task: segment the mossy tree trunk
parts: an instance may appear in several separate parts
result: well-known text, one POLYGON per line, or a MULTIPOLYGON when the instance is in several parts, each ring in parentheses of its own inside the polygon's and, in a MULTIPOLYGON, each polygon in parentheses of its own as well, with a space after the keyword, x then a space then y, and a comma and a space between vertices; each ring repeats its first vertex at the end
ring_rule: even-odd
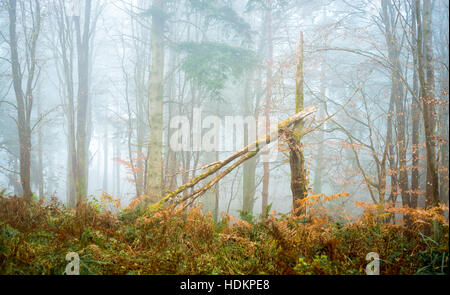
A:
MULTIPOLYGON (((293 211, 296 216, 302 213, 298 209, 299 201, 307 196, 307 180, 306 171, 304 165, 305 160, 304 159, 303 150, 301 144, 301 133, 303 126, 303 121, 300 121, 294 124, 293 128, 295 135, 295 144, 297 148, 290 148, 290 158, 289 156, 291 175, 291 188, 293 199, 293 211)), ((298 113, 304 110, 303 72, 303 61, 304 57, 303 50, 303 32, 300 32, 300 37, 297 51, 296 60, 297 67, 296 72, 295 112, 298 113)))

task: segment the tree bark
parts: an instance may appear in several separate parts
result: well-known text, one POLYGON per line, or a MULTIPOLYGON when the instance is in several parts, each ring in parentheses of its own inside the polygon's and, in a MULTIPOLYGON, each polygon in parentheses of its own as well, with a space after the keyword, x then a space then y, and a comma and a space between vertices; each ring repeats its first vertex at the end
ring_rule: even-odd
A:
MULTIPOLYGON (((440 104, 440 139, 442 140, 442 144, 440 148, 440 193, 441 202, 448 205, 449 201, 449 105, 444 103, 440 104)), ((449 93, 449 74, 448 70, 444 69, 441 72, 441 91, 444 93, 449 93)), ((448 60, 448 55, 447 53, 446 60, 448 60)))
MULTIPOLYGON (((247 161, 243 165, 243 205, 242 210, 248 213, 253 214, 255 190, 256 186, 255 181, 256 159, 257 158, 253 157, 247 161)), ((246 79, 245 84, 244 97, 243 101, 244 113, 245 116, 254 116, 253 107, 253 97, 250 93, 251 85, 253 74, 253 72, 249 74, 249 78, 246 79)), ((245 145, 249 144, 249 129, 245 127, 244 132, 244 143, 245 145)))
POLYGON ((80 16, 74 16, 76 34, 78 58, 78 92, 77 97, 78 101, 77 108, 76 150, 77 165, 76 174, 76 182, 77 204, 79 204, 84 201, 87 196, 87 185, 88 149, 87 132, 89 97, 89 50, 91 7, 91 0, 86 0, 85 8, 83 32, 81 32, 80 21, 80 16))
POLYGON ((382 17, 385 28, 385 37, 388 50, 388 56, 391 66, 391 91, 394 99, 397 130, 397 137, 396 144, 398 147, 398 159, 399 171, 397 171, 403 206, 407 206, 410 207, 410 200, 408 176, 406 164, 406 125, 404 105, 404 97, 402 81, 402 71, 399 58, 400 50, 394 28, 392 23, 394 18, 391 0, 382 0, 382 17))
MULTIPOLYGON (((266 93, 264 113, 265 117, 265 123, 266 131, 270 130, 270 106, 272 97, 273 79, 272 75, 273 59, 273 51, 272 28, 272 0, 268 0, 268 7, 266 12, 267 34, 268 59, 268 62, 266 76, 266 93)), ((265 216, 267 210, 268 202, 269 187, 270 175, 270 166, 268 162, 263 162, 263 177, 262 200, 262 216, 265 216)))
MULTIPOLYGON (((152 15, 151 42, 152 61, 150 76, 150 137, 147 182, 147 194, 156 201, 162 194, 162 150, 163 124, 163 84, 164 62, 164 43, 163 39, 164 27, 164 17, 155 13, 152 15)), ((153 6, 158 10, 164 11, 164 1, 160 0, 153 0, 153 6)))
MULTIPOLYGON (((318 135, 319 146, 317 150, 316 159, 315 158, 316 166, 314 172, 313 193, 322 193, 322 177, 324 166, 324 143, 323 145, 324 136, 323 131, 325 128, 324 124, 320 129, 318 135)), ((321 68, 320 79, 320 94, 323 99, 326 91, 325 84, 325 74, 324 67, 322 64, 321 68)), ((322 108, 318 116, 323 116, 324 113, 322 108)))
POLYGON ((432 44, 431 13, 430 1, 423 1, 423 16, 420 12, 420 0, 415 0, 416 10, 417 32, 418 69, 420 85, 420 90, 422 102, 422 109, 424 121, 424 125, 426 149, 427 175, 426 188, 426 208, 437 206, 439 201, 439 179, 436 160, 435 143, 436 134, 435 133, 435 124, 434 87, 434 74, 432 44), (427 71, 425 76, 424 69, 427 71), (423 20, 423 29, 422 26, 422 18, 423 20))
MULTIPOLYGON (((44 197, 44 175, 43 158, 42 129, 42 122, 41 122, 38 127, 38 179, 38 183, 39 199, 45 198, 44 197)), ((38 117, 39 119, 42 115, 41 110, 41 105, 40 96, 38 93, 37 100, 37 108, 38 117)))
MULTIPOLYGON (((302 121, 298 121, 293 128, 295 134, 294 141, 290 145, 290 156, 291 184, 291 188, 293 199, 293 213, 296 215, 300 215, 299 205, 299 201, 307 196, 307 178, 304 163, 305 162, 301 144, 301 133, 303 126, 302 121)), ((295 103, 296 113, 301 112, 304 107, 303 75, 303 61, 304 57, 303 50, 303 32, 300 32, 300 36, 296 58, 296 84, 295 103)))
MULTIPOLYGON (((30 0, 30 7, 33 11, 32 17, 33 25, 30 35, 25 35, 25 41, 30 48, 30 51, 26 58, 28 63, 27 72, 27 77, 25 93, 22 88, 22 82, 25 74, 21 70, 18 49, 18 43, 16 30, 17 22, 17 0, 10 0, 8 3, 9 27, 9 42, 11 57, 11 64, 13 84, 17 105, 17 121, 19 144, 20 180, 22 187, 24 199, 31 200, 32 194, 30 181, 31 151, 31 129, 30 125, 31 113, 33 102, 33 87, 35 82, 36 68, 36 53, 38 37, 40 32, 40 26, 41 18, 39 1, 35 0, 33 5, 30 0)), ((22 14, 26 14, 25 10, 22 6, 22 14)), ((27 16, 21 15, 26 20, 27 16)))
MULTIPOLYGON (((420 161, 419 157, 420 141, 420 120, 419 122, 420 114, 420 108, 419 104, 417 100, 419 96, 419 90, 417 68, 418 64, 417 57, 417 50, 416 43, 412 41, 413 61, 414 66, 413 79, 413 89, 411 118, 412 120, 412 162, 411 185, 411 208, 417 208, 418 202, 418 198, 420 194, 419 177, 419 169, 420 161)), ((414 3, 412 3, 412 14, 411 12, 412 20, 412 36, 411 40, 416 40, 417 36, 416 13, 415 15, 414 3)))

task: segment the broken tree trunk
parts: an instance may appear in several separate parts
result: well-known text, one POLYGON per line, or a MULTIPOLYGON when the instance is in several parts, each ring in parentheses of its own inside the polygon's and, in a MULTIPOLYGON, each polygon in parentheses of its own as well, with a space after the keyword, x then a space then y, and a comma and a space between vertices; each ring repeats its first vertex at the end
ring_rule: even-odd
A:
POLYGON ((315 106, 310 106, 279 123, 277 129, 269 133, 243 148, 224 160, 208 164, 201 168, 202 170, 210 168, 185 184, 179 187, 174 191, 168 193, 159 201, 148 208, 147 213, 153 212, 161 208, 165 204, 170 201, 172 201, 171 208, 174 209, 179 205, 184 203, 182 209, 184 209, 193 202, 221 179, 241 164, 254 156, 265 146, 269 144, 273 138, 278 137, 279 134, 288 127, 301 121, 316 111, 315 106), (180 199, 176 199, 179 194, 187 189, 192 187, 202 180, 215 173, 222 168, 233 161, 238 158, 240 159, 202 187, 184 196, 180 199))
MULTIPOLYGON (((301 144, 301 134, 303 127, 303 122, 300 121, 294 124, 293 131, 295 134, 289 135, 289 131, 285 129, 285 133, 290 150, 289 158, 291 174, 291 188, 293 199, 293 211, 296 216, 301 214, 299 205, 299 201, 303 199, 307 196, 307 174, 304 165, 305 160, 301 144)), ((301 31, 297 50, 296 63, 297 64, 296 75, 295 111, 298 113, 302 111, 304 107, 304 93, 303 86, 304 82, 303 65, 304 58, 303 41, 303 32, 301 31)))

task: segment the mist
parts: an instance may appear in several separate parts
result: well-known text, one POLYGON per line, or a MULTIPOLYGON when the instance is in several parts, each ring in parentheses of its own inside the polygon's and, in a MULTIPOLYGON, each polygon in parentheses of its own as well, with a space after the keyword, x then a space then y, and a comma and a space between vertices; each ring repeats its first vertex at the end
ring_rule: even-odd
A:
MULTIPOLYGON (((65 208, 73 209, 83 203, 112 202, 108 209, 116 215, 142 201, 147 206, 174 204, 184 209, 199 206, 205 215, 210 214, 217 223, 228 214, 237 218, 263 219, 270 215, 298 215, 305 199, 319 197, 328 198, 327 209, 353 219, 363 215, 366 207, 428 209, 449 204, 448 156, 449 18, 448 1, 360 0, 248 0, 184 0, 180 1, 146 0, 0 0, 0 189, 2 195, 49 203, 56 200, 65 208), (260 138, 252 151, 245 151, 225 164, 228 159, 260 138), (264 136, 273 132, 269 145, 264 136), (295 114, 302 116, 289 122, 295 114)), ((397 210, 388 220, 393 224, 402 224, 409 219, 397 210)), ((331 213, 338 220, 347 220, 337 213, 331 213)))

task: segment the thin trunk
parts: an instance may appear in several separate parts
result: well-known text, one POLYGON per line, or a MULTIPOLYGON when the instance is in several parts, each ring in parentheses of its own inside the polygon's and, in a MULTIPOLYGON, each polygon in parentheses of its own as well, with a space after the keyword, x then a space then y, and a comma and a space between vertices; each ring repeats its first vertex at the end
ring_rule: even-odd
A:
MULTIPOLYGON (((441 202, 448 205, 449 201, 449 108, 448 104, 444 103, 440 105, 440 137, 443 142, 440 148, 440 157, 441 161, 440 166, 440 192, 441 202)), ((441 80, 443 93, 449 93, 449 72, 444 69, 442 75, 442 80, 441 80)))
MULTIPOLYGON (((214 221, 217 222, 219 221, 219 204, 220 192, 220 188, 219 183, 216 184, 215 193, 215 198, 214 215, 214 221)), ((219 153, 217 150, 215 153, 215 160, 216 162, 219 161, 219 153)))
MULTIPOLYGON (((44 191, 43 162, 43 155, 42 134, 42 127, 41 123, 38 128, 38 178, 38 183, 39 197, 41 200, 44 196, 44 191)), ((42 115, 41 110, 41 106, 40 95, 38 95, 37 100, 37 105, 38 117, 40 118, 42 115)))
POLYGON ((114 161, 114 175, 115 173, 114 182, 114 192, 116 197, 120 197, 120 162, 117 160, 121 159, 120 148, 120 144, 118 131, 116 129, 116 135, 114 145, 114 157, 117 161, 114 161))
MULTIPOLYGON (((255 190, 256 187, 255 182, 256 158, 257 157, 253 157, 247 161, 243 165, 243 206, 242 210, 248 213, 253 214, 255 190)), ((245 84, 244 99, 242 100, 244 105, 244 115, 246 116, 253 115, 253 95, 250 94, 251 85, 249 84, 252 82, 253 72, 251 72, 246 80, 245 84)), ((249 128, 244 128, 244 143, 245 145, 249 144, 249 128)))
POLYGON ((108 144, 109 146, 108 139, 108 123, 105 122, 104 129, 103 151, 104 158, 103 163, 103 169, 104 167, 103 176, 103 191, 107 192, 108 190, 108 144))
MULTIPOLYGON (((413 79, 413 89, 411 118, 412 120, 412 163, 411 186, 411 208, 417 208, 418 198, 420 194, 419 177, 419 168, 420 162, 419 155, 420 141, 420 136, 419 131, 420 125, 419 117, 420 119, 420 109, 418 101, 419 94, 419 90, 417 70, 417 49, 414 41, 412 45, 413 55, 413 62, 414 66, 413 79)), ((416 20, 414 11, 412 11, 412 36, 411 40, 415 40, 417 36, 416 20)))
POLYGON ((67 184, 66 188, 67 192, 67 204, 69 208, 74 208, 76 204, 76 174, 77 167, 75 129, 75 115, 74 92, 73 65, 73 57, 74 53, 73 42, 73 23, 70 18, 65 16, 65 11, 63 3, 60 0, 55 8, 57 24, 58 38, 61 50, 63 70, 64 75, 62 80, 64 84, 65 112, 67 123, 67 148, 68 152, 67 157, 67 184))
MULTIPOLYGON (((439 132, 439 136, 441 144, 440 149, 440 165, 439 169, 440 175, 440 201, 445 204, 449 205, 449 106, 448 102, 449 84, 449 73, 448 68, 441 67, 440 74, 440 90, 443 95, 439 107, 440 115, 439 132), (444 99, 447 98, 447 101, 444 99)), ((441 35, 440 50, 441 54, 440 59, 446 61, 448 65, 449 57, 448 34, 448 11, 447 13, 447 21, 442 23, 441 32, 447 32, 441 35)))
POLYGON ((398 185, 397 174, 396 172, 398 168, 397 164, 395 160, 395 153, 392 136, 393 137, 392 133, 394 109, 394 96, 392 91, 391 93, 389 107, 387 118, 387 125, 386 144, 388 148, 389 173, 391 177, 391 182, 390 180, 391 187, 389 199, 390 202, 394 203, 397 201, 398 191, 398 185))
POLYGON ((392 22, 394 18, 391 0, 382 0, 382 17, 385 28, 385 37, 388 50, 388 54, 389 60, 392 66, 391 73, 391 91, 394 98, 395 106, 397 137, 396 144, 398 147, 399 153, 398 157, 399 171, 397 171, 399 175, 399 184, 401 192, 403 206, 410 206, 410 201, 408 177, 406 163, 406 126, 404 104, 404 98, 401 71, 402 71, 399 59, 400 51, 396 36, 392 22))
POLYGON ((56 186, 55 185, 55 181, 57 178, 55 174, 55 170, 56 170, 54 166, 55 162, 55 154, 50 153, 48 156, 48 160, 47 165, 49 172, 49 173, 46 184, 46 192, 49 198, 54 196, 56 186))
MULTIPOLYGON (((324 135, 323 131, 325 128, 325 123, 318 132, 317 138, 319 142, 319 146, 317 150, 316 159, 315 158, 316 165, 314 173, 314 177, 313 188, 314 193, 322 193, 322 176, 324 168, 324 143, 323 145, 324 135)), ((326 91, 325 84, 325 74, 324 67, 322 64, 321 68, 320 81, 320 94, 323 99, 326 91)), ((324 107, 318 112, 321 119, 324 114, 324 107)))
POLYGON ((68 144, 67 164, 68 169, 67 174, 67 187, 66 185, 67 193, 67 204, 68 208, 74 208, 76 205, 76 197, 75 176, 74 171, 75 169, 73 163, 73 159, 76 157, 74 149, 73 150, 74 143, 69 141, 68 144))
MULTIPOLYGON (((135 64, 134 86, 136 90, 136 145, 136 182, 136 190, 137 196, 143 195, 145 191, 146 167, 146 154, 144 154, 144 141, 146 134, 146 126, 145 126, 148 95, 147 71, 148 65, 148 56, 147 52, 149 40, 149 36, 147 28, 138 23, 132 15, 130 19, 132 23, 131 29, 134 42, 135 54, 136 57, 135 64)), ((138 7, 142 7, 144 1, 139 1, 138 7)))
MULTIPOLYGON (((16 196, 23 195, 23 191, 22 187, 19 182, 17 178, 17 174, 13 174, 12 176, 14 185, 14 195, 16 196)), ((13 162, 13 171, 17 171, 18 167, 18 159, 16 156, 12 156, 14 157, 13 162)))
MULTIPOLYGON (((137 114, 137 125, 136 129, 137 137, 137 157, 136 164, 137 168, 136 177, 136 190, 138 196, 143 194, 145 190, 145 175, 146 165, 145 165, 147 157, 144 153, 145 124, 144 123, 145 105, 144 100, 146 96, 145 92, 142 88, 144 83, 144 79, 137 79, 142 82, 140 82, 138 87, 136 100, 137 114)), ((140 72, 138 69, 138 73, 140 72)))
MULTIPOLYGON (((165 183, 167 184, 167 189, 171 191, 172 190, 176 189, 177 185, 176 176, 176 171, 177 157, 176 152, 169 147, 167 151, 165 183)), ((172 118, 175 112, 175 108, 173 103, 176 99, 175 90, 175 75, 171 73, 168 83, 168 94, 169 98, 168 105, 168 118, 172 118)), ((172 51, 170 53, 170 63, 169 68, 174 71, 177 60, 176 62, 176 52, 172 51)), ((169 125, 167 132, 167 143, 169 143, 173 132, 169 125)))
MULTIPOLYGON (((30 8, 33 10, 32 17, 33 26, 30 35, 25 35, 25 41, 30 48, 29 54, 26 58, 28 63, 26 77, 27 77, 25 94, 22 88, 22 83, 25 73, 21 71, 18 50, 18 42, 16 30, 17 22, 17 0, 11 0, 8 2, 9 30, 9 42, 11 57, 11 65, 13 84, 17 105, 17 122, 19 142, 20 180, 23 191, 24 199, 31 200, 32 194, 30 181, 31 151, 31 132, 30 121, 33 102, 33 88, 36 76, 36 54, 37 42, 40 31, 40 24, 41 18, 39 1, 34 1, 34 5, 30 3, 30 8)), ((25 10, 22 8, 22 14, 25 14, 25 10)), ((22 18, 26 18, 28 16, 22 15, 22 18)))
MULTIPOLYGON (((266 13, 267 35, 268 61, 266 76, 266 91, 265 106, 264 111, 266 132, 269 132, 270 128, 270 113, 273 85, 272 69, 273 65, 273 51, 272 28, 272 0, 268 0, 268 7, 266 13)), ((262 200, 262 209, 261 213, 264 218, 267 212, 269 187, 270 175, 270 167, 269 162, 263 162, 263 177, 262 200)))

